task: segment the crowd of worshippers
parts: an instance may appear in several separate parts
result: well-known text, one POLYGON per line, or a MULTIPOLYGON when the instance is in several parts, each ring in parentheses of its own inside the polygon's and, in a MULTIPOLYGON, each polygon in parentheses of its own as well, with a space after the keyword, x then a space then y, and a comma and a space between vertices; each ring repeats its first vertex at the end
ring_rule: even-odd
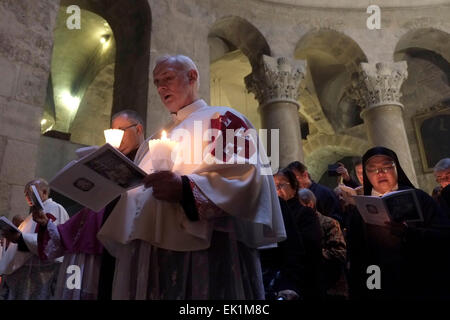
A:
POLYGON ((333 190, 312 180, 305 165, 296 160, 274 175, 275 182, 285 223, 287 239, 276 248, 260 251, 267 299, 329 299, 333 300, 364 299, 450 299, 450 278, 448 274, 450 260, 450 158, 441 159, 433 169, 438 186, 433 190, 433 198, 423 191, 414 187, 402 169, 394 151, 383 147, 374 147, 366 152, 363 157, 353 159, 354 179, 342 163, 337 164, 337 187, 333 190), (415 189, 424 222, 389 221, 385 226, 366 224, 357 208, 348 188, 355 190, 358 195, 382 196, 396 190, 415 189), (380 289, 372 288, 367 284, 371 274, 367 268, 372 265, 379 266, 381 273, 380 289))
MULTIPOLYGON (((370 149, 349 169, 340 164, 336 170, 340 180, 334 190, 313 181, 305 165, 296 160, 272 176, 262 175, 260 163, 267 163, 264 149, 259 151, 257 164, 179 164, 170 171, 149 171, 148 144, 144 136, 144 120, 133 110, 124 110, 112 116, 111 128, 124 130, 124 135, 118 150, 148 173, 142 185, 119 196, 98 212, 85 208, 70 217, 62 206, 51 199, 49 185, 42 177, 31 181, 25 186, 24 195, 31 209, 26 217, 16 216, 11 220, 22 232, 3 232, 0 254, 0 299, 22 300, 35 299, 101 300, 118 299, 210 299, 283 300, 410 299, 450 298, 450 157, 436 163, 434 173, 439 187, 430 195, 414 187, 402 169, 395 151, 379 146, 370 149), (416 222, 392 220, 382 226, 366 224, 348 192, 350 188, 360 195, 381 196, 397 190, 414 189, 424 220, 416 222), (377 266, 381 273, 378 287, 369 286, 370 266, 377 266), (44 210, 37 210, 32 203, 31 185, 36 187, 43 202, 44 210), (348 173, 354 168, 356 179, 348 173)), ((231 108, 209 106, 198 96, 199 82, 198 68, 187 56, 177 55, 157 58, 153 74, 153 80, 162 102, 172 114, 172 122, 164 127, 169 133, 177 128, 192 131, 194 122, 201 121, 205 130, 211 127, 223 132, 227 129, 254 128, 246 118, 231 108)))

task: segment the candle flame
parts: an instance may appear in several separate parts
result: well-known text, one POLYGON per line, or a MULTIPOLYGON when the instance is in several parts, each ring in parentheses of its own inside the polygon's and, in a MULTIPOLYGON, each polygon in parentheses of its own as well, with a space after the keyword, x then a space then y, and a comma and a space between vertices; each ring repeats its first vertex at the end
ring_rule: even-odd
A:
POLYGON ((169 140, 167 138, 167 134, 165 130, 162 131, 161 140, 169 140))

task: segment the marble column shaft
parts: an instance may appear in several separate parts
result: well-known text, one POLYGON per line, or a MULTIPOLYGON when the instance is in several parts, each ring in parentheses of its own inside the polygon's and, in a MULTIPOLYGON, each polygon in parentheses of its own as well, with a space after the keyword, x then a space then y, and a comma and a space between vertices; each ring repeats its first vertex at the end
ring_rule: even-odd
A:
POLYGON ((280 168, 286 167, 291 161, 299 161, 303 162, 303 153, 298 110, 299 106, 299 86, 305 75, 306 65, 306 61, 293 61, 283 57, 274 58, 269 56, 262 55, 259 68, 245 78, 246 85, 249 91, 254 93, 256 98, 259 102, 259 110, 261 117, 262 128, 267 129, 279 129, 279 162, 280 168))
POLYGON ((400 89, 403 82, 408 77, 406 61, 391 63, 379 63, 373 64, 361 63, 361 82, 363 98, 366 104, 361 114, 366 126, 369 142, 372 146, 384 146, 396 152, 402 167, 413 184, 417 186, 417 180, 408 140, 405 129, 403 118, 403 110, 404 106, 400 103, 401 94, 400 89))

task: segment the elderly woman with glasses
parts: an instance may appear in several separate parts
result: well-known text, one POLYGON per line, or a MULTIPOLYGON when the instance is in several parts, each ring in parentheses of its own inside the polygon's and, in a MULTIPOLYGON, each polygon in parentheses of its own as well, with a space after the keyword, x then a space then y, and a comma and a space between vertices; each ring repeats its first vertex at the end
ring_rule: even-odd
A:
POLYGON ((450 298, 448 283, 444 285, 449 278, 447 269, 450 265, 450 224, 445 215, 431 197, 423 191, 414 187, 401 167, 396 153, 388 148, 378 146, 370 149, 363 155, 363 176, 364 194, 368 196, 381 196, 396 190, 414 189, 421 209, 424 221, 414 223, 403 221, 387 222, 385 226, 379 226, 366 224, 362 226, 361 239, 353 240, 359 242, 352 247, 358 248, 359 252, 355 261, 350 261, 350 269, 351 277, 360 279, 359 286, 353 288, 353 294, 359 297, 389 299, 420 298, 430 297, 441 298, 450 298), (381 288, 369 290, 366 282, 371 275, 367 270, 370 265, 375 265, 380 268, 381 288))
POLYGON ((322 231, 319 220, 313 209, 301 205, 298 195, 299 185, 293 172, 286 168, 274 175, 274 180, 279 198, 286 201, 287 208, 292 216, 295 226, 299 233, 305 249, 305 255, 303 260, 304 274, 302 288, 302 294, 305 300, 314 299, 320 299, 324 297, 324 290, 320 272, 322 261, 322 231))

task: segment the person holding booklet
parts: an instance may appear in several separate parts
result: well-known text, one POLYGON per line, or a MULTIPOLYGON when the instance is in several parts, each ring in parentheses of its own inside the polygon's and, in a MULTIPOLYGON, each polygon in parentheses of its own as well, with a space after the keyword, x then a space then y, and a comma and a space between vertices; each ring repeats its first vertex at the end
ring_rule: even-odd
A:
POLYGON ((446 283, 450 258, 450 223, 439 207, 429 195, 423 191, 414 187, 402 169, 397 156, 394 151, 384 147, 378 146, 368 150, 363 157, 363 177, 364 195, 369 196, 385 196, 394 191, 413 189, 423 216, 423 221, 409 222, 404 218, 391 219, 382 226, 373 224, 366 224, 362 226, 365 230, 361 233, 361 239, 353 239, 353 255, 359 259, 350 262, 350 271, 352 278, 360 280, 357 290, 352 292, 358 297, 388 299, 436 297, 440 298, 449 297, 449 290, 446 283), (369 265, 379 266, 381 274, 381 288, 369 290, 366 282, 369 276, 366 271, 369 265))
POLYGON ((170 170, 157 170, 151 156, 153 151, 144 144, 137 154, 141 156, 140 167, 151 172, 144 179, 144 185, 129 191, 123 195, 98 235, 103 244, 117 259, 113 290, 113 299, 264 299, 264 291, 260 264, 257 248, 284 240, 286 236, 279 202, 272 177, 263 174, 263 164, 269 163, 264 150, 256 150, 254 141, 247 136, 235 137, 250 144, 250 149, 238 151, 234 148, 220 148, 222 139, 204 138, 210 130, 225 135, 227 129, 243 131, 254 128, 245 117, 231 108, 208 106, 199 96, 199 72, 193 61, 185 55, 163 56, 157 60, 153 72, 154 83, 162 102, 172 114, 173 121, 167 133, 169 140, 179 142, 181 150, 186 151, 170 170), (222 156, 226 159, 239 157, 244 163, 221 163, 222 156), (254 155, 258 161, 250 163, 249 158, 254 155), (187 152, 191 150, 195 151, 190 159, 187 152))
MULTIPOLYGON (((64 256, 64 260, 59 273, 55 294, 55 299, 74 300, 93 300, 97 299, 106 300, 111 299, 111 287, 113 279, 115 261, 113 257, 106 251, 96 237, 99 230, 118 201, 119 197, 98 212, 85 208, 81 210, 64 223, 57 225, 47 218, 44 212, 34 212, 33 219, 39 224, 38 243, 38 250, 40 258, 45 261, 64 256), (80 266, 81 278, 80 288, 68 288, 66 284, 67 280, 73 273, 66 273, 70 265, 80 266)), ((137 150, 144 140, 143 120, 134 110, 124 110, 112 115, 111 128, 125 131, 118 150, 133 161, 136 155, 137 150)))
MULTIPOLYGON (((58 269, 62 259, 53 259, 46 262, 40 261, 38 256, 37 241, 37 225, 32 219, 32 214, 29 214, 27 218, 21 224, 19 228, 21 232, 9 233, 7 239, 11 242, 0 261, 0 273, 3 277, 1 292, 0 297, 6 300, 26 300, 33 299, 44 300, 52 297, 58 269)), ((49 196, 50 189, 47 182, 43 178, 38 178, 27 183, 24 190, 26 200, 30 206, 30 212, 44 211, 48 219, 53 221, 56 225, 63 223, 69 219, 67 212, 61 205, 53 201, 49 196)))

